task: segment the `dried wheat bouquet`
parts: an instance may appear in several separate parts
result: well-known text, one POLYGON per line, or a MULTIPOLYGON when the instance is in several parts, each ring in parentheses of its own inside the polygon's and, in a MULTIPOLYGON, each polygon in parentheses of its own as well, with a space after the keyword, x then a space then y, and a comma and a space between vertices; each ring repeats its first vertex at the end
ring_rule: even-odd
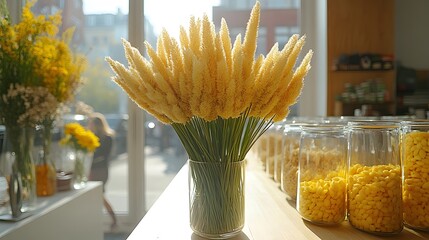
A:
POLYGON ((165 29, 158 38, 156 51, 149 43, 145 42, 148 58, 143 57, 137 49, 131 46, 129 42, 123 40, 128 67, 108 57, 106 59, 116 74, 113 79, 129 96, 134 102, 161 121, 168 124, 177 123, 185 123, 195 117, 210 121, 220 118, 226 119, 238 117, 247 110, 250 116, 262 119, 278 121, 284 119, 289 111, 289 107, 295 103, 301 92, 304 78, 310 68, 310 62, 312 55, 312 50, 307 53, 298 67, 294 68, 306 38, 293 35, 283 49, 279 49, 277 42, 266 56, 260 55, 255 58, 258 31, 260 15, 260 4, 256 3, 252 10, 247 26, 244 41, 239 34, 232 44, 226 20, 222 19, 220 30, 216 33, 214 25, 205 14, 202 19, 191 17, 188 31, 181 25, 179 41, 171 37, 165 29))

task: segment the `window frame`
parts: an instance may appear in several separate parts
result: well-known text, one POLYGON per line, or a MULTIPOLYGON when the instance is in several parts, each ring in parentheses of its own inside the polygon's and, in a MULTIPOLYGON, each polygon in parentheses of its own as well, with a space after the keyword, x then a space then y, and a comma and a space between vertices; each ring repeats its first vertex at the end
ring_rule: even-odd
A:
MULTIPOLYGON (((312 63, 314 71, 306 77, 306 85, 300 98, 299 111, 299 115, 311 116, 312 115, 326 115, 326 90, 326 71, 326 64, 323 60, 326 55, 326 49, 325 45, 326 41, 326 0, 318 1, 301 1, 301 18, 300 20, 301 32, 307 34, 307 40, 306 49, 313 49, 317 54, 312 63), (302 16, 311 16, 303 19, 302 16)), ((127 215, 117 215, 119 224, 130 229, 120 229, 118 230, 131 232, 137 224, 144 216, 146 212, 146 191, 145 154, 143 146, 145 145, 144 132, 145 113, 135 103, 128 99, 128 112, 129 116, 127 141, 128 161, 128 196, 129 206, 127 215)), ((144 0, 129 0, 128 39, 131 44, 142 52, 145 38, 144 33, 145 28, 144 15, 144 0)), ((15 23, 19 21, 21 9, 25 4, 26 0, 7 0, 12 22, 15 23)), ((109 216, 106 213, 105 222, 110 222, 109 216)))
MULTIPOLYGON (((118 215, 117 219, 120 227, 119 231, 131 232, 137 224, 144 216, 146 212, 145 187, 145 169, 144 165, 145 159, 145 153, 143 147, 145 143, 144 136, 144 129, 145 113, 135 103, 128 99, 128 111, 129 117, 128 126, 129 130, 127 138, 128 143, 127 147, 128 155, 128 214, 122 215, 118 215)), ((128 39, 132 45, 139 49, 143 49, 144 35, 144 0, 129 0, 128 39)), ((14 24, 19 22, 23 6, 25 6, 26 0, 7 0, 8 7, 10 16, 14 24)), ((106 213, 102 222, 109 223, 105 226, 110 226, 110 216, 106 213)))

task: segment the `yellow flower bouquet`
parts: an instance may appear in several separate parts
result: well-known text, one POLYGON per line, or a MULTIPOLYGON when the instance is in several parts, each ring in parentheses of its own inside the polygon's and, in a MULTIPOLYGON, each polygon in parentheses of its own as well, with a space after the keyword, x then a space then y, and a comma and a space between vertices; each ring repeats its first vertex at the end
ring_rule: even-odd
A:
POLYGON ((40 180, 39 176, 49 175, 54 185, 56 180, 55 166, 53 166, 53 159, 48 159, 51 139, 51 131, 53 127, 53 123, 58 114, 60 107, 72 98, 81 81, 80 75, 85 67, 84 58, 77 54, 73 54, 69 47, 69 43, 74 29, 66 30, 61 37, 57 36, 61 22, 60 12, 53 15, 46 15, 35 16, 30 9, 37 1, 29 0, 22 10, 22 15, 18 23, 12 24, 8 13, 5 0, 0 0, 0 124, 5 125, 8 151, 2 155, 2 161, 13 161, 12 170, 6 169, 12 173, 21 175, 22 184, 23 210, 28 205, 35 205, 36 193, 36 177, 35 172, 37 172, 37 191, 39 195, 40 180), (35 126, 43 126, 43 153, 41 166, 46 167, 42 174, 35 168, 32 155, 35 126))
POLYGON ((74 161, 73 183, 74 189, 80 189, 85 187, 88 180, 90 169, 92 162, 92 154, 100 145, 99 138, 91 131, 86 129, 78 123, 69 123, 64 126, 64 132, 65 136, 60 140, 60 144, 64 146, 69 146, 73 150, 71 154, 69 154, 74 161))
POLYGON ((0 119, 6 125, 29 126, 42 123, 45 118, 53 121, 59 105, 72 99, 78 86, 82 83, 80 76, 85 66, 85 58, 78 54, 73 54, 68 46, 73 34, 73 29, 69 29, 64 32, 61 38, 56 37, 61 23, 61 17, 60 13, 48 16, 35 16, 31 11, 31 7, 37 2, 33 0, 28 2, 23 8, 21 21, 14 26, 6 13, 4 18, 0 18, 0 96, 0 119), (31 101, 26 102, 23 96, 20 101, 6 101, 10 95, 19 96, 15 89, 24 88, 45 94, 34 98, 45 97, 45 105, 31 101), (33 112, 30 118, 23 119, 23 115, 29 115, 29 111, 33 112))
MULTIPOLYGON (((82 84, 81 75, 85 68, 85 57, 79 54, 74 54, 70 49, 69 44, 73 35, 73 28, 67 29, 59 39, 57 35, 62 21, 60 12, 53 15, 43 16, 45 15, 35 16, 30 9, 37 1, 31 0, 25 5, 22 11, 21 21, 13 26, 7 14, 0 21, 0 92, 1 96, 0 103, 0 119, 7 127, 16 125, 25 126, 43 125, 49 135, 52 129, 53 123, 59 112, 60 107, 72 99, 78 87, 82 84), (26 96, 30 91, 33 96, 26 96)), ((44 150, 49 151, 47 146, 44 150)))
POLYGON ((156 50, 146 42, 147 59, 143 56, 125 40, 123 42, 129 66, 127 67, 108 57, 107 60, 116 74, 113 79, 129 96, 134 102, 164 123, 171 124, 178 135, 189 156, 190 192, 190 215, 191 227, 195 233, 207 237, 228 237, 240 231, 244 224, 244 159, 251 147, 273 122, 281 120, 287 116, 290 106, 296 102, 303 86, 303 80, 309 69, 312 52, 307 53, 298 67, 293 69, 304 44, 305 38, 294 34, 281 51, 276 43, 266 56, 261 55, 255 58, 256 46, 260 15, 260 5, 257 1, 252 10, 243 41, 239 34, 232 44, 226 20, 222 20, 219 32, 215 32, 215 27, 206 15, 201 18, 191 17, 188 31, 181 26, 179 42, 173 38, 164 30, 158 39, 156 50))
POLYGON ((63 145, 68 145, 75 149, 80 150, 86 152, 93 152, 96 148, 100 146, 99 138, 90 130, 85 129, 83 126, 78 123, 72 122, 74 123, 69 123, 64 126, 64 132, 65 136, 59 141, 63 145))

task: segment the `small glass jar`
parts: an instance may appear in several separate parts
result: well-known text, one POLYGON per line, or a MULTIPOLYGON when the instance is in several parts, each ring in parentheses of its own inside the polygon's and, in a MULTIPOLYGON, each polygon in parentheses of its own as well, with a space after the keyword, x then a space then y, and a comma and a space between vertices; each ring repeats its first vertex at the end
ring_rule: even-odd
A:
POLYGON ((274 123, 274 133, 273 131, 274 137, 274 173, 273 177, 275 182, 279 184, 280 184, 281 180, 281 161, 283 158, 283 131, 285 123, 283 120, 282 122, 274 123))
POLYGON ((285 124, 283 132, 283 152, 281 160, 280 158, 281 166, 281 187, 282 191, 286 193, 288 199, 291 200, 296 201, 297 187, 297 182, 298 166, 299 142, 300 144, 301 127, 302 123, 295 123, 291 122, 285 124))
POLYGON ((300 141, 298 181, 297 204, 297 209, 303 219, 316 224, 331 225, 338 224, 345 220, 346 212, 346 170, 347 148, 347 141, 344 130, 344 125, 331 124, 303 125, 300 141))
POLYGON ((265 171, 266 166, 267 150, 267 138, 266 134, 262 134, 259 138, 256 143, 257 145, 257 160, 264 171, 265 171))
POLYGON ((353 121, 348 123, 348 185, 347 194, 348 208, 347 210, 349 223, 354 227, 360 230, 379 235, 391 235, 400 233, 403 228, 402 205, 402 184, 400 152, 400 124, 396 121, 353 121))
POLYGON ((429 121, 424 120, 416 121, 405 121, 401 123, 402 135, 402 148, 403 178, 403 215, 405 225, 411 228, 419 230, 429 231, 429 121))
POLYGON ((267 139, 266 142, 266 164, 265 169, 270 178, 274 178, 275 166, 275 150, 277 142, 280 139, 281 142, 281 135, 277 134, 275 128, 276 128, 276 124, 272 124, 269 128, 263 135, 265 135, 267 139))

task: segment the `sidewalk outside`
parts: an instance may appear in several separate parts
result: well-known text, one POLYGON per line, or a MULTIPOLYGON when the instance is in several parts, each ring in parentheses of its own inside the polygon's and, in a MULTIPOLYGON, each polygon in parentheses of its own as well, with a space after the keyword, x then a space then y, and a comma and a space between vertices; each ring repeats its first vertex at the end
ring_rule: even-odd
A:
MULTIPOLYGON (((158 198, 174 177, 186 161, 186 155, 180 152, 178 153, 171 148, 165 150, 167 151, 158 152, 155 148, 146 146, 145 151, 145 167, 146 183, 145 187, 146 191, 146 210, 148 210, 158 198)), ((111 203, 116 213, 120 214, 128 211, 128 164, 127 153, 120 155, 111 162, 109 170, 109 179, 106 186, 106 197, 111 203)))

